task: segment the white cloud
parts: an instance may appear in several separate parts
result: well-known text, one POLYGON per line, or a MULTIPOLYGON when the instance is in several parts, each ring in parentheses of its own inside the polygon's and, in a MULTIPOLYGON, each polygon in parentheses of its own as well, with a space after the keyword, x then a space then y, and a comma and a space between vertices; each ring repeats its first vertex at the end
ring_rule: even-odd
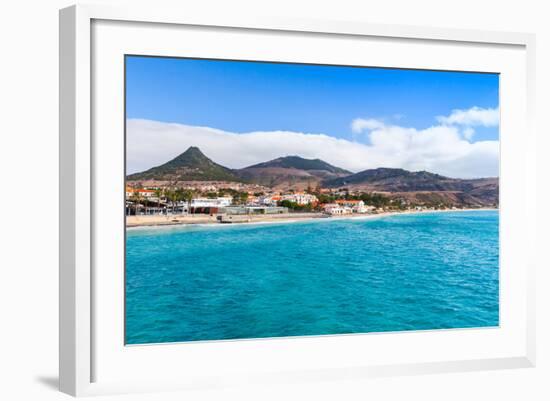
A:
POLYGON ((351 122, 351 128, 352 132, 357 134, 365 131, 366 130, 370 130, 379 129, 383 127, 384 123, 378 120, 374 119, 370 119, 356 118, 351 122))
POLYGON ((143 120, 129 119, 127 126, 127 164, 129 173, 141 171, 163 163, 175 157, 190 146, 197 146, 209 157, 216 162, 231 168, 240 168, 282 156, 297 155, 307 158, 319 158, 329 163, 355 172, 370 168, 385 167, 403 168, 414 171, 424 170, 452 177, 464 178, 498 176, 499 141, 482 141, 471 143, 463 138, 458 128, 454 126, 440 125, 421 130, 399 126, 385 125, 377 120, 364 120, 363 127, 370 130, 370 144, 359 143, 322 134, 310 134, 286 131, 254 132, 239 134, 210 128, 143 120))
POLYGON ((442 124, 449 125, 479 126, 492 127, 499 125, 499 108, 482 108, 475 106, 466 110, 456 109, 448 116, 438 116, 437 121, 442 124))

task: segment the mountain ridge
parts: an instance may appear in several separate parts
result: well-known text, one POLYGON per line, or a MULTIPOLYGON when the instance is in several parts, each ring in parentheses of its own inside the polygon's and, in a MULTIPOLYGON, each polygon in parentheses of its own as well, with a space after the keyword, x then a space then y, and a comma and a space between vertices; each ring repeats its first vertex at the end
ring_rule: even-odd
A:
POLYGON ((349 174, 353 174, 352 172, 332 165, 320 159, 308 159, 295 155, 290 155, 288 156, 280 157, 269 161, 260 163, 246 167, 242 169, 275 167, 288 168, 293 168, 305 170, 325 170, 334 173, 349 174))
MULTIPOLYGON (((378 168, 364 170, 345 177, 323 181, 322 185, 328 188, 339 188, 344 187, 354 190, 377 192, 404 193, 447 193, 448 197, 461 199, 465 202, 475 204, 498 204, 498 178, 493 177, 466 179, 451 178, 425 171, 418 171, 414 172, 398 168, 378 168), (462 197, 456 194, 465 194, 462 197)), ((420 194, 421 198, 426 196, 420 194)))
POLYGON ((332 165, 320 159, 307 159, 296 155, 280 157, 266 162, 256 164, 240 169, 233 171, 240 177, 245 180, 274 188, 289 187, 300 190, 319 185, 321 181, 351 174, 349 171, 332 165))
POLYGON ((216 163, 210 159, 197 147, 191 146, 183 153, 163 164, 138 173, 128 175, 127 179, 131 181, 149 180, 169 182, 180 181, 225 181, 260 185, 282 191, 321 187, 331 189, 346 188, 353 191, 374 192, 382 192, 420 200, 436 196, 459 203, 486 205, 498 203, 499 182, 497 177, 469 179, 450 178, 442 175, 425 171, 409 171, 404 169, 383 167, 365 170, 355 173, 330 164, 320 159, 308 159, 295 155, 281 157, 239 169, 231 169, 216 163))

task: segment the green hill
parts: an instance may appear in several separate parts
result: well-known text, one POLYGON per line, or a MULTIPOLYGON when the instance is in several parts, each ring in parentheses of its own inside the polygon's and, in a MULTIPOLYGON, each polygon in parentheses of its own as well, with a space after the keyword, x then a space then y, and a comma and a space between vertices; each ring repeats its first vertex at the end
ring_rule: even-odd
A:
POLYGON ((214 162, 204 155, 198 147, 191 146, 185 152, 164 164, 157 166, 145 171, 129 175, 127 180, 150 180, 173 181, 233 181, 240 182, 243 180, 238 177, 229 169, 214 162))

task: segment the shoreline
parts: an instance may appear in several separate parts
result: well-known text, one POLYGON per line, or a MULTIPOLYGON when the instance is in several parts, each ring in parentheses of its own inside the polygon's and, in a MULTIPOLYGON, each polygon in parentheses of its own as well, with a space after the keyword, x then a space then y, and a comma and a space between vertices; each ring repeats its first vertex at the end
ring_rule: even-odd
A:
POLYGON ((240 221, 228 224, 220 223, 215 216, 206 215, 198 216, 189 216, 185 215, 175 216, 138 216, 135 222, 128 223, 128 217, 137 217, 135 216, 126 216, 126 229, 153 228, 191 226, 228 226, 241 225, 264 224, 291 223, 304 222, 316 220, 352 220, 350 219, 365 220, 400 215, 424 214, 454 212, 491 211, 499 211, 499 208, 473 208, 469 209, 457 209, 410 211, 395 211, 372 214, 358 214, 338 216, 328 216, 323 213, 290 213, 282 215, 256 215, 248 216, 248 221, 240 221), (138 221, 140 220, 150 220, 148 221, 138 221))
POLYGON ((238 221, 228 224, 220 223, 217 219, 217 215, 186 215, 164 216, 154 215, 156 216, 139 216, 137 220, 135 216, 131 216, 133 221, 128 223, 128 216, 126 216, 126 228, 151 227, 191 226, 194 225, 218 225, 223 226, 229 225, 250 224, 276 222, 302 221, 306 220, 323 219, 328 217, 322 213, 286 213, 288 214, 260 215, 239 215, 239 217, 248 218, 248 221, 238 221))

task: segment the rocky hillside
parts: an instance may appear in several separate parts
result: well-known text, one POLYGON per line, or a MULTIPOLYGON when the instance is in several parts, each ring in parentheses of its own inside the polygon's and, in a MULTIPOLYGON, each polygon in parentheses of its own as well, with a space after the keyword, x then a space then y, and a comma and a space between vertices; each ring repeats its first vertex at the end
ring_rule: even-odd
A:
POLYGON ((429 202, 434 202, 433 196, 438 196, 452 204, 491 205, 498 203, 498 178, 462 179, 451 178, 423 171, 413 172, 402 169, 388 168, 379 168, 366 170, 348 176, 323 181, 323 186, 331 188, 345 187, 349 189, 370 192, 370 191, 385 192, 403 195, 408 198, 413 198, 417 201, 424 199, 429 202))
POLYGON ((319 159, 307 159, 297 156, 282 157, 266 162, 250 166, 239 170, 235 170, 235 173, 244 180, 274 188, 283 187, 297 189, 302 189, 308 186, 315 187, 322 181, 350 175, 350 171, 334 166, 319 159))

